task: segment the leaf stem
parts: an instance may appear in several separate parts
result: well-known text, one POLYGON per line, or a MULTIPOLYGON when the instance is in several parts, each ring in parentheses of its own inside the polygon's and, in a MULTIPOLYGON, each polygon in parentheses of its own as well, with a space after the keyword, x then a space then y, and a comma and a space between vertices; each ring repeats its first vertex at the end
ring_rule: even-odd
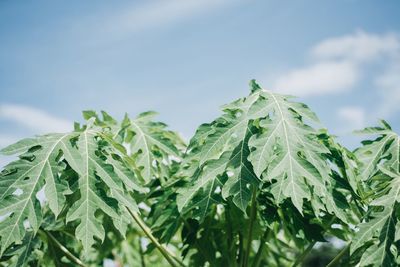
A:
POLYGON ((39 232, 45 235, 64 253, 67 258, 79 266, 83 267, 87 267, 86 266, 80 259, 75 256, 63 245, 53 236, 50 232, 39 229, 39 232))
POLYGON ((181 266, 185 266, 178 258, 173 255, 161 244, 159 242, 154 236, 151 232, 151 231, 137 213, 133 212, 128 208, 128 211, 132 217, 142 230, 146 236, 150 239, 160 252, 169 263, 171 266, 175 267, 179 266, 175 263, 177 263, 181 266))
POLYGON ((270 232, 270 230, 271 229, 267 228, 262 237, 260 241, 260 245, 257 251, 252 264, 252 267, 258 267, 260 263, 261 259, 261 255, 263 254, 264 248, 266 244, 266 241, 270 232))
POLYGON ((310 243, 307 247, 302 253, 299 257, 297 257, 296 261, 293 263, 291 267, 295 267, 297 266, 301 263, 302 263, 305 258, 310 252, 312 250, 316 243, 316 241, 314 241, 310 243))
MULTIPOLYGON (((318 241, 314 241, 309 244, 309 245, 303 252, 296 260, 291 267, 295 267, 300 264, 311 251, 317 242, 318 241)), ((329 229, 335 220, 336 218, 337 217, 332 217, 330 221, 327 224, 327 228, 326 226, 325 231, 327 231, 328 227, 329 229)))
POLYGON ((249 256, 251 248, 252 239, 254 223, 256 218, 257 211, 256 206, 257 208, 256 199, 256 188, 253 188, 252 199, 251 204, 250 219, 249 217, 250 221, 248 236, 247 241, 246 248, 244 252, 245 253, 244 256, 243 267, 247 267, 248 265, 249 256))
POLYGON ((229 203, 228 201, 225 211, 226 228, 227 234, 227 243, 229 255, 228 257, 229 265, 233 267, 237 267, 237 247, 235 246, 234 239, 234 235, 232 229, 232 223, 230 219, 231 214, 230 213, 230 208, 229 203))
POLYGON ((345 246, 333 260, 332 258, 332 261, 328 263, 329 264, 325 266, 328 267, 333 267, 338 265, 343 256, 345 256, 347 252, 350 248, 350 244, 348 244, 347 246, 346 244, 346 248, 345 246))
POLYGON ((238 233, 239 239, 239 243, 238 260, 239 266, 243 266, 244 259, 243 255, 244 251, 243 238, 243 236, 241 232, 238 233))

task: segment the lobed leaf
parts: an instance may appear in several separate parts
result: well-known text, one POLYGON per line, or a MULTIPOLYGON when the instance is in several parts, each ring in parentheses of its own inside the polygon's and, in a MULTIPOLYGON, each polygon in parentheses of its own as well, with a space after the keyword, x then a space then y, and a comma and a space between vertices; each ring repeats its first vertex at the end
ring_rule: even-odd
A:
POLYGON ((400 150, 400 139, 398 135, 393 132, 387 124, 383 122, 383 127, 368 128, 362 132, 379 136, 373 141, 363 141, 364 146, 356 150, 356 154, 360 160, 360 166, 362 178, 371 189, 371 194, 369 206, 369 215, 364 222, 358 225, 359 231, 357 232, 351 245, 351 253, 355 254, 355 250, 364 249, 360 261, 360 266, 396 266, 396 260, 399 256, 396 247, 395 242, 399 239, 394 235, 400 230, 399 225, 398 213, 400 198, 400 164, 399 160, 400 150))
POLYGON ((127 222, 124 214, 127 208, 137 212, 135 201, 131 194, 135 190, 142 190, 135 180, 135 174, 127 168, 113 147, 103 139, 106 129, 92 124, 94 120, 90 120, 88 125, 71 133, 59 134, 51 134, 23 140, 2 150, 4 154, 23 153, 18 160, 7 165, 0 177, 0 216, 4 218, 0 223, 0 236, 1 254, 9 246, 14 243, 19 243, 24 237, 28 228, 32 228, 35 234, 41 224, 42 216, 42 210, 38 193, 44 189, 45 200, 44 205, 48 205, 52 213, 57 217, 63 209, 69 206, 66 219, 67 222, 78 222, 76 229, 76 238, 81 241, 86 252, 95 242, 95 238, 103 241, 105 233, 102 224, 102 219, 98 217, 99 212, 112 219, 116 227, 123 235, 127 222), (78 176, 78 187, 76 187, 74 178, 69 175, 64 175, 68 165, 78 176), (72 205, 66 202, 66 197, 70 194, 76 195, 73 199, 77 199, 72 205))

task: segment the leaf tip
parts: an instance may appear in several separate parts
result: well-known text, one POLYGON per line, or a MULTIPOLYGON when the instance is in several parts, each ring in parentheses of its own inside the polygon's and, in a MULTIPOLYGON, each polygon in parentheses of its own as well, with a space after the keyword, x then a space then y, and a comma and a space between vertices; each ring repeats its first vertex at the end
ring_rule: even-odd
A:
POLYGON ((257 83, 255 79, 251 79, 249 83, 250 88, 251 92, 252 93, 258 91, 262 89, 258 83, 257 83))

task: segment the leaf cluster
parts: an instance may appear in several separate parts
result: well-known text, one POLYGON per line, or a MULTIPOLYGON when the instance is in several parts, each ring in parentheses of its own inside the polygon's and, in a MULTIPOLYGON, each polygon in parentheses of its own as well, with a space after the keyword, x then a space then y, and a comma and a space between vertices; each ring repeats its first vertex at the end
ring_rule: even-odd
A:
POLYGON ((319 251, 328 251, 331 258, 320 260, 331 266, 340 262, 346 266, 397 266, 400 262, 398 250, 400 243, 400 138, 384 120, 379 127, 366 128, 358 133, 373 136, 372 140, 364 140, 360 147, 351 152, 345 148, 322 126, 314 112, 306 105, 295 101, 293 97, 262 89, 255 81, 251 81, 249 95, 223 106, 221 115, 211 122, 200 125, 187 145, 176 132, 170 131, 165 124, 154 120, 155 112, 143 113, 133 119, 126 116, 120 123, 104 111, 100 115, 92 111, 83 111, 84 125, 76 123, 74 131, 67 133, 53 133, 22 140, 1 150, 4 155, 17 155, 18 159, 5 166, 0 175, 0 266, 98 266, 109 260, 121 266, 291 266, 305 265, 310 262, 318 262, 319 251), (330 244, 340 241, 343 248, 339 253, 330 244))

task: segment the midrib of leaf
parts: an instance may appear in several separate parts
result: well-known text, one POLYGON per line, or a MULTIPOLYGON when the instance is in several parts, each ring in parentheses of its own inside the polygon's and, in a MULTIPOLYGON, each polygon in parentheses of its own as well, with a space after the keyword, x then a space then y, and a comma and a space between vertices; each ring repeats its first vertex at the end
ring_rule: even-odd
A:
MULTIPOLYGON (((118 186, 112 177, 102 165, 100 164, 94 159, 90 157, 90 161, 95 165, 98 175, 102 177, 102 179, 106 185, 110 188, 113 199, 114 198, 119 201, 119 205, 127 207, 133 211, 136 211, 137 207, 135 205, 134 201, 131 199, 127 199, 124 194, 123 189, 118 186)), ((116 172, 116 170, 115 166, 113 166, 114 172, 116 172)), ((121 215, 118 219, 122 219, 121 215)), ((115 219, 116 219, 114 215, 113 217, 115 219)))
MULTIPOLYGON (((387 219, 387 224, 384 225, 385 228, 383 237, 384 239, 383 243, 375 244, 371 245, 364 253, 361 259, 361 264, 363 264, 362 266, 368 265, 368 266, 373 264, 375 266, 376 262, 380 264, 377 266, 384 266, 383 264, 387 255, 388 245, 390 246, 389 240, 389 236, 388 238, 390 232, 391 224, 394 224, 393 216, 393 212, 391 212, 389 216, 383 218, 387 219), (368 255, 367 252, 372 252, 368 255), (370 251, 372 247, 373 251, 370 251)), ((381 237, 380 233, 378 237, 379 238, 381 237)), ((369 240, 365 241, 368 242, 369 240)))
MULTIPOLYGON (((85 140, 84 138, 85 144, 85 150, 84 155, 86 155, 85 159, 86 163, 85 175, 86 181, 85 186, 86 184, 86 200, 85 198, 86 206, 86 214, 85 225, 85 229, 90 229, 88 228, 89 214, 89 169, 89 157, 88 146, 87 131, 84 132, 85 140)), ((89 247, 88 236, 88 231, 85 231, 85 242, 84 247, 89 247)))
MULTIPOLYGON (((42 174, 45 164, 48 160, 49 156, 50 156, 54 149, 63 138, 69 134, 65 134, 60 138, 56 141, 52 148, 49 151, 44 159, 44 160, 30 168, 30 170, 31 170, 37 167, 38 165, 42 164, 42 166, 37 176, 34 180, 36 182, 33 182, 34 186, 32 186, 32 190, 30 191, 29 196, 26 200, 27 201, 22 201, 20 202, 25 202, 22 209, 17 218, 16 223, 14 223, 14 224, 11 229, 12 229, 9 233, 4 244, 7 244, 14 231, 15 227, 18 225, 24 210, 25 210, 29 202, 31 201, 32 195, 36 188, 42 174)), ((3 246, 2 251, 3 252, 5 248, 3 246)), ((26 175, 27 171, 23 174, 26 175)), ((36 229, 33 230, 36 231, 36 229)))
POLYGON ((69 213, 67 215, 67 221, 69 221, 68 217, 75 216, 74 214, 79 211, 82 207, 83 214, 80 218, 80 224, 85 230, 83 236, 76 236, 82 241, 85 252, 90 246, 89 238, 92 234, 89 227, 90 218, 89 214, 90 214, 89 210, 91 201, 90 197, 95 197, 95 202, 99 201, 96 195, 92 190, 90 186, 89 163, 90 165, 89 146, 89 135, 94 137, 97 133, 96 131, 92 131, 87 128, 80 134, 79 139, 78 147, 81 157, 80 156, 81 163, 79 169, 79 191, 81 192, 80 201, 80 205, 73 210, 70 209, 69 213), (84 207, 81 206, 84 205, 84 207))
POLYGON ((395 135, 395 140, 396 144, 394 145, 395 147, 395 152, 393 157, 395 158, 394 163, 393 161, 392 166, 394 165, 396 172, 400 172, 400 137, 399 137, 395 135))
MULTIPOLYGON (((71 155, 70 150, 63 141, 62 143, 61 141, 61 145, 62 145, 64 149, 62 149, 64 154, 64 157, 69 159, 67 160, 72 169, 75 169, 78 173, 79 169, 79 165, 76 161, 76 160, 72 154, 71 155), (68 157, 65 156, 68 155, 68 157)), ((65 137, 64 135, 63 139, 65 137)))
MULTIPOLYGON (((49 180, 54 181, 51 184, 51 185, 55 192, 56 190, 57 192, 56 186, 56 182, 55 184, 53 169, 52 171, 51 164, 47 161, 46 160, 47 167, 49 170, 51 174, 51 177, 54 178, 49 180)), ((59 205, 57 196, 56 195, 57 209, 58 211, 59 209, 59 205)), ((44 186, 50 186, 47 182, 46 180, 46 185, 44 186)))
POLYGON ((211 197, 212 192, 215 182, 218 178, 212 180, 212 185, 211 183, 210 189, 208 193, 207 202, 205 208, 203 209, 202 218, 204 218, 208 209, 209 204, 211 197))
MULTIPOLYGON (((226 131, 216 139, 210 148, 200 157, 199 162, 199 166, 203 165, 206 161, 210 159, 209 155, 214 147, 218 144, 219 144, 220 140, 232 134, 236 128, 238 128, 249 121, 251 119, 257 117, 258 114, 263 114, 264 111, 269 109, 269 105, 258 111, 251 115, 250 117, 248 116, 249 110, 253 104, 257 101, 258 97, 258 93, 254 95, 252 100, 246 105, 245 106, 246 108, 242 110, 243 114, 241 115, 241 119, 238 121, 233 125, 226 131)), ((243 135, 245 135, 247 131, 244 131, 243 135)), ((241 136, 237 138, 243 139, 243 137, 241 136)))
MULTIPOLYGON (((389 238, 388 239, 390 229, 391 227, 389 226, 393 223, 394 225, 393 215, 393 211, 392 211, 389 217, 388 221, 388 225, 386 225, 385 233, 384 238, 384 248, 383 252, 381 256, 380 263, 384 263, 383 262, 385 258, 386 252, 387 254, 387 249, 389 238)), ((394 206, 395 205, 393 205, 392 210, 394 206)))
MULTIPOLYGON (((210 128, 206 133, 212 132, 217 129, 215 133, 215 139, 212 139, 209 146, 201 151, 198 162, 199 167, 206 165, 208 161, 221 159, 224 156, 216 155, 212 155, 213 150, 218 146, 224 145, 228 140, 229 136, 236 132, 238 128, 242 127, 250 121, 259 117, 267 117, 266 111, 271 110, 272 103, 268 103, 268 102, 259 109, 260 106, 253 106, 259 99, 259 93, 256 93, 248 98, 246 104, 241 105, 239 109, 242 113, 239 118, 226 126, 226 130, 222 131, 223 128, 213 128, 211 123, 210 128), (251 111, 252 106, 256 108, 255 110, 251 111), (218 135, 218 129, 222 133, 218 135)), ((244 206, 243 187, 243 180, 240 176, 245 167, 249 173, 253 172, 244 164, 245 160, 243 139, 247 131, 243 131, 235 138, 234 143, 242 141, 241 148, 236 154, 231 154, 230 159, 226 160, 226 163, 217 168, 207 175, 200 178, 199 183, 195 184, 194 188, 192 187, 184 202, 182 207, 186 206, 193 197, 198 191, 198 189, 204 187, 211 179, 210 175, 216 173, 220 173, 222 168, 226 168, 227 165, 231 164, 232 160, 236 160, 239 155, 240 166, 239 164, 239 173, 236 173, 237 179, 235 183, 239 183, 239 193, 235 190, 238 195, 238 203, 241 203, 241 206, 244 206)), ((206 204, 206 208, 208 207, 211 197, 213 187, 216 181, 213 180, 207 193, 208 198, 206 204)), ((201 136, 209 136, 203 132, 201 136)), ((229 151, 225 151, 226 154, 229 151)))
POLYGON ((275 132, 279 129, 280 125, 282 122, 283 121, 279 121, 276 126, 275 128, 270 134, 262 148, 259 159, 261 159, 257 161, 257 165, 256 167, 257 173, 261 175, 263 170, 261 170, 259 169, 263 167, 260 167, 263 162, 262 161, 264 153, 265 152, 267 147, 268 147, 269 142, 271 141, 274 136, 275 132))
POLYGON ((131 121, 132 125, 140 132, 140 136, 142 137, 138 138, 138 139, 142 138, 145 145, 146 153, 145 153, 147 161, 147 168, 144 169, 148 169, 146 171, 146 177, 144 177, 145 180, 150 179, 151 167, 151 162, 150 153, 148 145, 146 138, 146 136, 144 132, 138 124, 136 124, 132 119, 131 121))
MULTIPOLYGON (((395 205, 398 200, 398 199, 400 192, 400 176, 396 175, 398 178, 392 183, 395 185, 397 185, 397 190, 395 194, 394 193, 394 198, 393 203, 391 207, 392 211, 393 210, 395 205)), ((389 190, 388 195, 390 192, 389 190)))
MULTIPOLYGON (((219 180, 217 176, 218 173, 220 173, 220 170, 226 167, 227 163, 223 164, 222 164, 217 168, 215 169, 206 176, 204 177, 203 175, 201 178, 201 183, 200 183, 196 186, 195 186, 194 190, 191 190, 191 192, 189 196, 187 197, 182 206, 183 207, 185 207, 193 197, 198 191, 201 188, 212 178, 214 177, 215 178, 213 182, 215 182, 215 180, 219 180)), ((211 194, 212 188, 211 186, 209 193, 210 196, 211 194)))
POLYGON ((238 128, 240 126, 245 122, 247 121, 244 115, 243 114, 243 118, 228 130, 218 137, 217 139, 212 145, 206 152, 201 158, 200 156, 199 164, 200 166, 208 160, 209 160, 209 155, 213 148, 219 143, 222 138, 228 135, 228 136, 234 132, 234 129, 238 128))
MULTIPOLYGON (((312 161, 313 166, 317 166, 317 165, 314 158, 313 157, 310 153, 308 149, 305 149, 304 151, 308 157, 309 160, 312 161)), ((307 147, 302 138, 298 135, 296 131, 293 131, 293 132, 296 136, 298 141, 302 144, 303 147, 307 147)))
POLYGON ((30 234, 29 237, 28 243, 26 244, 26 248, 23 255, 21 259, 18 260, 18 262, 20 262, 25 263, 28 256, 28 252, 30 252, 30 246, 35 235, 34 234, 30 234))
MULTIPOLYGON (((254 172, 248 168, 245 163, 244 163, 247 159, 244 154, 245 150, 245 145, 247 145, 247 142, 245 142, 246 138, 243 138, 241 142, 241 147, 237 154, 231 157, 231 161, 230 159, 229 164, 240 152, 240 164, 238 176, 239 182, 240 191, 239 192, 241 207, 245 209, 245 205, 246 205, 243 195, 244 190, 242 188, 243 181, 242 176, 241 178, 243 168, 247 168, 245 169, 250 173, 254 172)), ((247 129, 251 134, 253 134, 250 128, 247 125, 247 129)), ((245 136, 247 135, 247 131, 246 131, 244 135, 245 136)), ((257 180, 259 178, 253 175, 257 180)))
MULTIPOLYGON (((251 118, 257 118, 261 116, 262 117, 266 117, 261 115, 265 115, 265 112, 270 109, 272 104, 267 104, 267 105, 258 111, 257 111, 253 114, 251 114, 251 118)), ((253 104, 257 101, 255 101, 251 104, 253 104)))
POLYGON ((382 143, 380 147, 379 145, 379 149, 376 149, 376 151, 371 160, 370 160, 365 168, 363 168, 362 175, 362 179, 365 180, 369 178, 370 177, 365 177, 367 172, 373 163, 375 163, 376 160, 379 160, 379 154, 381 153, 381 149, 385 146, 390 139, 388 137, 389 135, 383 138, 386 140, 384 142, 380 142, 382 143))
MULTIPOLYGON (((238 177, 242 176, 241 175, 242 169, 242 165, 247 168, 243 163, 244 145, 245 142, 243 140, 241 143, 241 148, 239 154, 240 152, 240 165, 238 177)), ((240 189, 240 200, 242 208, 244 206, 243 197, 242 183, 243 179, 240 179, 239 183, 240 189)))
POLYGON ((150 135, 145 135, 150 139, 151 139, 153 143, 155 143, 158 147, 162 149, 168 153, 175 156, 178 156, 176 152, 172 150, 167 146, 165 145, 161 142, 155 138, 150 135))
POLYGON ((363 238, 375 230, 377 229, 375 227, 381 223, 383 221, 387 219, 388 218, 384 216, 379 219, 363 233, 357 241, 358 242, 352 243, 351 250, 353 251, 359 247, 360 242, 364 242, 363 238))
POLYGON ((400 187, 398 187, 397 191, 395 195, 396 195, 395 199, 391 207, 390 208, 391 211, 388 220, 388 225, 386 225, 385 233, 384 238, 384 253, 382 253, 381 258, 379 262, 381 263, 384 261, 385 257, 385 255, 387 248, 389 238, 387 237, 389 236, 390 224, 392 223, 394 224, 393 216, 394 214, 393 210, 397 200, 396 200, 398 195, 400 191, 400 187))
MULTIPOLYGON (((232 154, 227 162, 221 165, 206 176, 201 176, 201 184, 200 182, 186 199, 182 206, 182 207, 186 206, 193 197, 198 191, 198 189, 203 187, 206 184, 212 179, 212 182, 207 194, 207 200, 205 208, 203 210, 203 218, 207 211, 211 197, 212 192, 215 182, 218 181, 222 184, 222 183, 217 176, 221 171, 221 169, 225 169, 239 154, 240 158, 240 165, 239 170, 238 177, 240 177, 243 167, 247 169, 251 174, 251 172, 243 162, 245 161, 244 154, 244 149, 245 143, 243 139, 241 142, 241 147, 236 154, 232 154)), ((239 183, 240 189, 240 199, 242 206, 244 206, 242 185, 243 179, 240 179, 239 183)), ((247 133, 245 132, 244 136, 247 133)))
MULTIPOLYGON (((279 103, 274 95, 274 94, 268 92, 272 97, 277 106, 279 111, 280 117, 282 121, 284 131, 284 135, 287 148, 287 154, 289 158, 290 174, 290 182, 292 189, 293 195, 295 198, 296 204, 297 202, 297 197, 295 193, 294 182, 293 173, 292 158, 290 150, 290 144, 285 123, 286 121, 281 108, 280 103, 279 103)), ((280 188, 279 196, 281 195, 281 191, 282 187, 281 185, 280 188)))

